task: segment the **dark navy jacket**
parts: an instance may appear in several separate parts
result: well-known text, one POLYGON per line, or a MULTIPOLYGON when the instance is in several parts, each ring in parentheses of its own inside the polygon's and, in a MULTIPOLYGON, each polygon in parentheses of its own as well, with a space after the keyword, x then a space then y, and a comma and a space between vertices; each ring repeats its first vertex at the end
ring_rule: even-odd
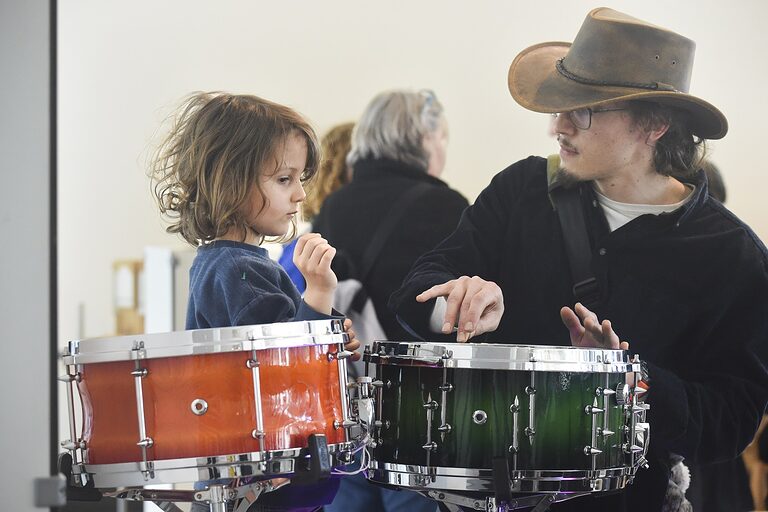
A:
MULTIPOLYGON (((630 343, 630 350, 648 362, 652 383, 648 397, 651 434, 650 469, 641 471, 627 493, 598 499, 582 498, 554 506, 552 510, 660 510, 667 483, 669 451, 698 464, 735 457, 752 439, 768 400, 768 253, 753 231, 708 194, 703 171, 694 178, 696 189, 693 199, 677 211, 656 216, 644 214, 611 233, 589 183, 581 185, 593 250, 592 265, 602 291, 601 304, 594 310, 600 319, 609 319, 619 336, 630 343)), ((531 156, 500 172, 465 212, 454 234, 417 261, 400 290, 392 295, 389 305, 425 339, 442 339, 427 330, 432 304, 416 304, 414 297, 431 286, 464 275, 476 275, 497 283, 503 291, 505 312, 497 330, 479 341, 518 344, 570 345, 569 335, 559 316, 560 307, 575 304, 570 273, 557 215, 547 196, 546 159, 531 156)))

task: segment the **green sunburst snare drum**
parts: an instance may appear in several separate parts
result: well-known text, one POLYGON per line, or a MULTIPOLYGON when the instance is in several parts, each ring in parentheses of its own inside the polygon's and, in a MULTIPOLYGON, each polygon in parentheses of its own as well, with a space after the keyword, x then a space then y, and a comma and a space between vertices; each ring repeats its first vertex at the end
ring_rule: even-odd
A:
POLYGON ((509 482, 509 493, 589 493, 620 489, 630 483, 638 467, 644 463, 650 429, 644 418, 648 406, 637 402, 633 389, 640 362, 628 360, 624 351, 547 346, 486 344, 375 342, 371 352, 366 354, 367 374, 374 379, 375 422, 371 432, 374 448, 368 477, 374 482, 420 490, 471 491, 494 495, 501 482, 509 482))

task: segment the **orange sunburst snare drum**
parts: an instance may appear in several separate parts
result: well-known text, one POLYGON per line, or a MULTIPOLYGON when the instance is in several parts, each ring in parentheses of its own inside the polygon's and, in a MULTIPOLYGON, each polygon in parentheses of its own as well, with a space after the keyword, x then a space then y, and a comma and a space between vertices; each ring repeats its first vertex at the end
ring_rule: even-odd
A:
POLYGON ((73 452, 73 474, 85 483, 92 479, 96 488, 125 487, 247 477, 290 476, 306 465, 308 440, 311 435, 324 435, 332 465, 347 463, 353 446, 349 436, 350 418, 347 393, 346 356, 343 345, 348 339, 339 320, 316 320, 72 341, 62 358, 67 369, 70 427, 71 440, 63 444, 73 452), (77 437, 75 406, 78 396, 82 408, 81 435, 77 437))

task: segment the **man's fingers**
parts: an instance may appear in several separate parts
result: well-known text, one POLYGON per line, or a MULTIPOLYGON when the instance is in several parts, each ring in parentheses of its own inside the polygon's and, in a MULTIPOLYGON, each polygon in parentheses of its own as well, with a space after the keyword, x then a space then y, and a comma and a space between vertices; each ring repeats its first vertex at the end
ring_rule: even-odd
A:
POLYGON ((465 297, 460 315, 460 321, 459 332, 464 334, 464 342, 475 335, 475 333, 481 334, 485 332, 490 328, 495 328, 498 324, 495 313, 500 309, 502 299, 497 292, 497 288, 494 284, 487 282, 482 282, 479 288, 473 287, 470 283, 470 287, 465 297))
POLYGON ((571 338, 572 344, 575 346, 580 346, 580 341, 585 331, 584 327, 582 326, 581 321, 576 312, 569 307, 565 306, 561 308, 560 313, 561 319, 568 330, 571 338))
POLYGON ((560 313, 561 319, 566 327, 571 331, 578 328, 582 328, 581 322, 579 318, 575 312, 570 308, 565 306, 561 308, 560 313))
MULTIPOLYGON (((457 323, 459 319, 459 313, 465 298, 465 289, 461 286, 455 286, 446 299, 446 309, 442 331, 445 334, 450 334, 457 323)), ((457 337, 457 341, 467 341, 460 339, 457 337)))
POLYGON ((620 347, 620 341, 618 336, 612 328, 612 323, 608 320, 604 320, 602 324, 602 337, 603 345, 607 348, 616 349, 620 347))
POLYGON ((434 298, 442 296, 447 296, 452 290, 456 280, 452 280, 438 285, 435 285, 416 296, 416 300, 419 302, 425 302, 434 298))

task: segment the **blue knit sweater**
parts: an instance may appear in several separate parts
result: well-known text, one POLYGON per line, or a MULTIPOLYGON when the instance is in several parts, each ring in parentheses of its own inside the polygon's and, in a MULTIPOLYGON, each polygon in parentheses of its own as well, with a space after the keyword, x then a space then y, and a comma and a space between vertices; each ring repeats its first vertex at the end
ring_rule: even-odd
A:
POLYGON ((241 242, 227 241, 217 241, 199 248, 190 271, 190 291, 186 323, 186 329, 195 329, 281 322, 286 321, 327 319, 340 317, 326 315, 315 311, 302 300, 299 292, 286 273, 278 264, 270 259, 266 249, 241 242))

